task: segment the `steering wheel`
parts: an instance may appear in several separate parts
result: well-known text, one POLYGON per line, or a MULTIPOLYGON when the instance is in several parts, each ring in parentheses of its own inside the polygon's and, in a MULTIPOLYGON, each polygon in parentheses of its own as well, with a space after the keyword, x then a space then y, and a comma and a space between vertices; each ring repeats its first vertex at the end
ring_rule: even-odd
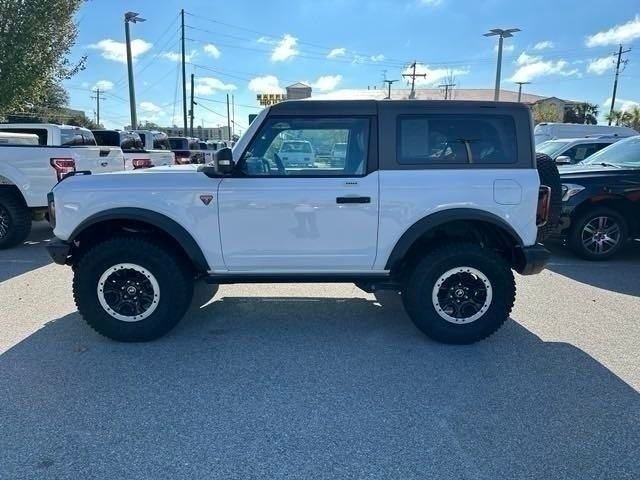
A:
POLYGON ((277 153, 274 153, 274 161, 276 164, 279 175, 286 175, 286 173, 284 165, 281 159, 277 153))

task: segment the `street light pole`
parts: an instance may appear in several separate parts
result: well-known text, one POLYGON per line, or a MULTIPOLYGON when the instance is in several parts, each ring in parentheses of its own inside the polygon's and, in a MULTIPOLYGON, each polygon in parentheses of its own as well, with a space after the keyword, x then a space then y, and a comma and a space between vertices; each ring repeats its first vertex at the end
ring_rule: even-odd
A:
POLYGON ((495 36, 499 36, 496 76, 494 97, 494 101, 499 101, 502 63, 503 45, 504 39, 512 37, 514 33, 518 32, 521 30, 516 28, 510 29, 493 29, 482 35, 486 37, 495 36))
POLYGON ((129 94, 131 121, 131 129, 137 129, 137 118, 136 105, 135 90, 133 72, 133 62, 131 50, 130 29, 129 24, 132 23, 142 22, 147 21, 143 18, 139 18, 138 13, 132 12, 128 12, 124 14, 126 49, 128 73, 129 94))
POLYGON ((521 102, 522 92, 522 86, 528 84, 532 83, 528 81, 524 81, 526 82, 514 82, 519 85, 518 96, 518 102, 521 102))

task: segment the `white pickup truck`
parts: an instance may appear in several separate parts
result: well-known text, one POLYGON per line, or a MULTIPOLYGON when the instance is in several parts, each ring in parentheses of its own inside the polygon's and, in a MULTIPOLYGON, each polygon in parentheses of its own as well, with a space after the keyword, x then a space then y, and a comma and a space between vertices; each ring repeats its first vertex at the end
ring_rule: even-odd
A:
POLYGON ((5 133, 0 144, 0 249, 8 248, 23 242, 30 232, 32 220, 44 220, 47 209, 47 193, 67 174, 78 171, 89 171, 94 174, 124 170, 124 155, 119 147, 97 147, 93 134, 87 129, 72 126, 49 124, 0 124, 0 131, 5 133), (31 141, 25 143, 25 138, 33 139, 37 136, 37 142, 31 141))
POLYGON ((162 166, 175 164, 175 155, 171 150, 171 146, 167 134, 158 131, 144 130, 134 130, 134 132, 138 134, 146 151, 150 153, 152 160, 154 166, 162 166))
POLYGON ((96 139, 97 145, 104 146, 120 147, 124 153, 125 161, 125 170, 134 170, 153 167, 170 165, 174 163, 174 157, 173 152, 160 150, 146 149, 142 138, 138 132, 134 131, 108 130, 92 130, 96 139))

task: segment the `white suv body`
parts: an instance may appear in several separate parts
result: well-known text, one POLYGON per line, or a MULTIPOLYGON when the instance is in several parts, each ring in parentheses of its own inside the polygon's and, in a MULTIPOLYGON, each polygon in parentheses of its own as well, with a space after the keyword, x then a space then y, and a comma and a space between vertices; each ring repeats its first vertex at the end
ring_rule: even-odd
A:
MULTIPOLYGON (((530 112, 520 104, 463 102, 291 101, 263 110, 233 149, 218 152, 216 165, 162 167, 133 173, 69 178, 53 189, 50 199, 57 241, 48 248, 57 263, 75 264, 78 290, 117 273, 106 264, 132 269, 129 282, 141 275, 159 278, 149 291, 162 288, 162 274, 130 253, 120 258, 118 242, 130 241, 139 232, 136 242, 157 242, 188 271, 213 283, 280 281, 352 281, 366 289, 391 288, 403 291, 406 307, 420 329, 435 339, 455 343, 470 343, 491 334, 507 318, 500 314, 487 320, 486 326, 454 328, 475 322, 491 309, 491 299, 500 304, 499 294, 508 298, 495 309, 510 310, 515 292, 510 267, 524 274, 538 273, 547 261, 548 252, 536 243, 540 179, 535 166, 530 112), (460 250, 463 270, 447 269, 439 289, 457 275, 466 278, 472 286, 493 285, 495 295, 486 290, 466 312, 438 303, 442 292, 433 290, 435 311, 413 312, 420 301, 415 288, 443 256, 443 265, 457 265, 450 257, 460 250), (284 130, 310 142, 327 142, 339 137, 348 143, 344 166, 287 167, 277 154, 284 130), (111 240, 95 257, 85 253, 111 240)), ((121 340, 146 340, 164 333, 136 324, 159 313, 126 315, 106 299, 98 309, 79 292, 76 299, 87 321, 102 334, 121 340), (128 324, 113 322, 118 315, 128 324)))

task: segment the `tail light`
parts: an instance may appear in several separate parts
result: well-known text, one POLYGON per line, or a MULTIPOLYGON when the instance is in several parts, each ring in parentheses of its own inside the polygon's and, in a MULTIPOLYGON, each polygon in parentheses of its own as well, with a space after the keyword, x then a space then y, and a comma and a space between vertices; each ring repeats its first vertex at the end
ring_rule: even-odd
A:
POLYGON ((67 174, 75 172, 75 160, 68 158, 51 158, 50 163, 56 172, 58 181, 60 181, 64 179, 67 174))
POLYGON ((190 153, 186 152, 188 153, 176 153, 175 156, 175 163, 178 164, 187 164, 191 163, 190 153))
POLYGON ((550 208, 551 200, 551 188, 545 185, 541 185, 539 191, 537 210, 536 217, 536 221, 537 227, 541 227, 547 224, 549 217, 550 208))
POLYGON ((154 167, 152 162, 151 159, 133 159, 132 161, 132 165, 134 169, 141 169, 154 167))

